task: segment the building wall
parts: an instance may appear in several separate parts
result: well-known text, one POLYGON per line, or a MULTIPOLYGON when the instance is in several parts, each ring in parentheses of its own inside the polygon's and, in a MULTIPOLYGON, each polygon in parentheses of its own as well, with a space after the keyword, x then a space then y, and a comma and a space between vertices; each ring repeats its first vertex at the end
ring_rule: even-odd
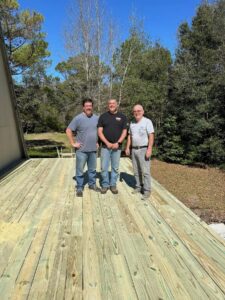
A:
POLYGON ((8 66, 6 54, 2 36, 0 31, 0 176, 7 169, 14 165, 22 159, 26 157, 26 151, 24 146, 23 137, 21 133, 20 125, 17 114, 15 102, 15 97, 13 89, 12 81, 8 66))

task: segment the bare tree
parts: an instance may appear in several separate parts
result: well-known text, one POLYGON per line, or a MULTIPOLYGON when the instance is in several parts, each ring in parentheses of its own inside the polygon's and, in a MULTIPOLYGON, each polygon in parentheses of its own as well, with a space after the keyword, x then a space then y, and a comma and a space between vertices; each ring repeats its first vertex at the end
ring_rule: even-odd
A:
POLYGON ((118 104, 120 105, 122 100, 122 96, 123 88, 125 80, 127 74, 128 68, 132 60, 132 54, 134 50, 135 46, 131 44, 130 46, 127 60, 124 66, 124 68, 121 81, 119 92, 119 97, 118 104))
MULTIPOLYGON (((104 81, 107 76, 106 75, 107 70, 106 66, 109 61, 112 61, 112 57, 109 58, 108 46, 113 43, 112 39, 112 35, 109 34, 111 21, 109 23, 103 4, 101 0, 71 0, 73 1, 68 14, 68 22, 65 34, 66 47, 72 57, 78 56, 80 57, 85 75, 85 87, 86 85, 85 95, 93 98, 97 102, 97 106, 99 113, 101 110, 102 102, 104 97, 103 93, 104 81)), ((110 54, 112 56, 112 50, 110 54)))
POLYGON ((102 73, 102 65, 101 61, 102 55, 101 47, 102 37, 102 31, 103 27, 102 20, 102 15, 103 11, 99 9, 99 0, 95 0, 94 2, 96 14, 96 42, 97 60, 97 66, 98 88, 97 103, 98 107, 98 111, 100 111, 101 107, 101 95, 102 83, 101 79, 102 73))
POLYGON ((129 48, 127 54, 127 58, 123 59, 123 63, 121 66, 122 69, 120 86, 119 91, 119 97, 118 104, 120 105, 122 100, 124 84, 126 79, 129 67, 132 62, 134 53, 136 49, 137 45, 137 40, 140 39, 140 40, 144 40, 144 32, 142 31, 143 25, 143 21, 138 19, 135 15, 136 14, 132 14, 130 18, 131 27, 130 28, 130 39, 129 48))
POLYGON ((114 73, 113 56, 116 50, 116 43, 117 45, 116 38, 116 29, 114 24, 111 20, 110 22, 109 25, 108 41, 107 52, 107 57, 109 69, 109 99, 112 98, 113 80, 114 73))
POLYGON ((94 39, 92 31, 93 25, 92 15, 91 8, 91 2, 86 0, 75 0, 72 4, 69 11, 68 16, 68 21, 67 28, 65 33, 65 37, 66 47, 69 52, 71 56, 76 56, 80 55, 85 73, 85 78, 87 86, 87 96, 90 96, 91 90, 90 74, 91 72, 91 63, 90 59, 93 54, 94 45, 93 44, 94 39))

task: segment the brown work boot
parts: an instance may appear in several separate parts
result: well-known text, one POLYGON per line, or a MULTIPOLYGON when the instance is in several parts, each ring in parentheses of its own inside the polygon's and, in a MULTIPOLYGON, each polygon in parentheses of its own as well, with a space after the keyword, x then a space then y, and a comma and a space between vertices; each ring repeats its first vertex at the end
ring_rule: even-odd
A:
POLYGON ((111 186, 110 189, 113 194, 118 194, 118 190, 117 190, 116 186, 111 186))
POLYGON ((80 189, 78 189, 76 193, 76 196, 79 197, 83 197, 83 191, 80 189))
POLYGON ((108 187, 102 187, 101 192, 101 194, 106 194, 107 190, 108 192, 108 187))

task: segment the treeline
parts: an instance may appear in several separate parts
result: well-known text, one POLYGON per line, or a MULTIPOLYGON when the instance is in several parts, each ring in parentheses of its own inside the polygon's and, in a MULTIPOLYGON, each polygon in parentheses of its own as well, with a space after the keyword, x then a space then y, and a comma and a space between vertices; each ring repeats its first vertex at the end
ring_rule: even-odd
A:
POLYGON ((60 62, 55 68, 60 74, 60 78, 47 75, 46 70, 49 63, 48 58, 49 54, 45 37, 41 29, 43 18, 38 12, 20 11, 16 0, 2 0, 0 4, 1 20, 12 72, 16 77, 16 93, 24 132, 63 131, 73 116, 80 111, 80 102, 83 97, 87 96, 95 99, 96 111, 100 113, 105 110, 107 98, 117 98, 120 103, 120 109, 131 118, 132 106, 136 103, 141 103, 144 107, 146 115, 152 119, 156 130, 156 155, 163 160, 185 164, 201 163, 221 165, 225 162, 225 0, 216 1, 212 3, 204 2, 199 6, 191 24, 183 23, 178 27, 178 46, 173 60, 170 51, 158 43, 155 43, 149 39, 138 22, 134 20, 131 25, 129 37, 121 43, 116 42, 116 33, 114 25, 103 17, 102 6, 97 0, 93 6, 93 1, 75 1, 75 9, 68 18, 69 22, 65 36, 66 47, 70 52, 69 60, 60 62))

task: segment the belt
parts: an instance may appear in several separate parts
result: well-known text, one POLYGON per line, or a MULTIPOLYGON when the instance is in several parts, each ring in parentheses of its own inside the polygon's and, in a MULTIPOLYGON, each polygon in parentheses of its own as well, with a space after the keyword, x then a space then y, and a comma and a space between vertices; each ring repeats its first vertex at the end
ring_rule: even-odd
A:
POLYGON ((138 149, 147 148, 149 146, 145 145, 147 146, 133 146, 132 149, 138 149))

